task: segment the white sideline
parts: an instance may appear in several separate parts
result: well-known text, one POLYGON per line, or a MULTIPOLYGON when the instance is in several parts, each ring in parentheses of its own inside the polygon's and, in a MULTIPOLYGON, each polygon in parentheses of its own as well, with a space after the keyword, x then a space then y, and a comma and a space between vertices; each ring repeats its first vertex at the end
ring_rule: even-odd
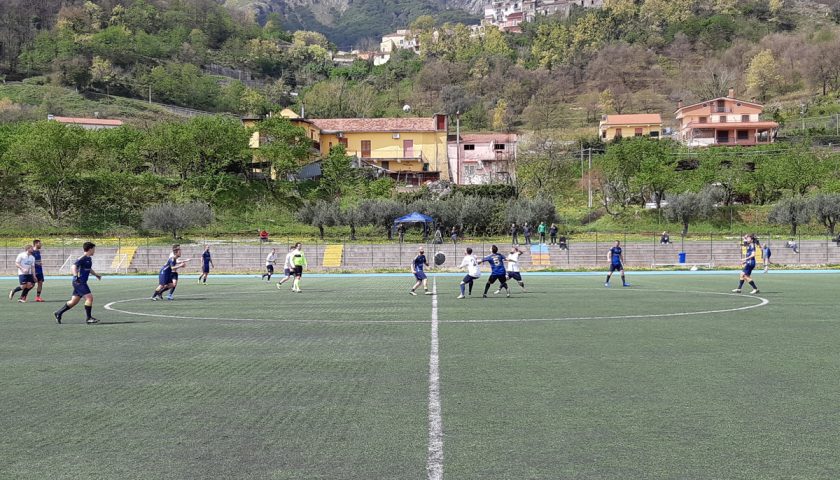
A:
POLYGON ((433 279, 431 325, 431 341, 429 365, 429 441, 427 459, 427 476, 429 480, 443 480, 443 426, 441 413, 442 411, 440 393, 439 368, 438 305, 436 287, 436 279, 433 279))

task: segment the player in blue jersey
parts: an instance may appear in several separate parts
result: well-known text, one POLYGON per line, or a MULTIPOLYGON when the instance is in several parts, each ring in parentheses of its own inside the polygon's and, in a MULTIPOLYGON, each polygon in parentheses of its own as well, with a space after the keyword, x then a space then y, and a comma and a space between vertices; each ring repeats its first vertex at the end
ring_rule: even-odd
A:
POLYGON ((764 263, 764 273, 768 273, 770 264, 771 264, 771 260, 772 252, 769 243, 764 245, 762 258, 764 263))
MULTIPOLYGON (((177 274, 177 270, 185 264, 179 261, 181 254, 180 246, 175 245, 172 252, 164 265, 159 271, 159 284, 156 288, 150 300, 156 301, 162 299, 164 294, 167 290, 174 289, 175 285, 174 280, 174 274, 177 274)), ((172 299, 170 295, 169 299, 172 299)))
POLYGON ((609 251, 608 255, 608 259, 610 262, 610 269, 606 278, 605 287, 610 287, 609 282, 614 271, 619 271, 621 276, 623 286, 626 287, 630 286, 625 279, 625 273, 623 267, 623 262, 624 262, 622 249, 620 245, 620 241, 617 240, 614 245, 609 251))
POLYGON ((744 282, 748 282, 753 288, 750 294, 756 294, 760 293, 755 283, 751 278, 751 274, 756 265, 756 255, 761 246, 754 234, 745 237, 747 242, 746 251, 746 255, 742 262, 743 268, 739 278, 739 284, 738 288, 732 290, 733 293, 741 293, 744 282))
POLYGON ((56 312, 54 312, 54 316, 58 324, 62 324, 62 315, 79 303, 82 298, 85 298, 86 324, 94 324, 99 321, 92 316, 93 295, 88 285, 89 276, 92 275, 101 281, 101 275, 97 274, 93 269, 93 262, 92 257, 95 253, 95 244, 86 241, 83 246, 84 254, 76 260, 71 268, 71 272, 73 276, 73 292, 70 300, 56 312))
POLYGON ((510 298, 510 291, 507 284, 507 273, 505 267, 505 256, 498 253, 498 248, 496 245, 492 245, 491 250, 492 254, 480 260, 479 264, 487 262, 491 265, 491 274, 485 286, 483 297, 486 298, 491 285, 498 280, 500 284, 499 290, 504 289, 506 290, 506 296, 510 298))
POLYGON ((43 264, 41 255, 42 243, 38 238, 32 241, 34 249, 32 254, 35 259, 35 277, 37 284, 37 286, 35 302, 40 303, 44 302, 41 296, 44 280, 43 264))
POLYGON ((418 255, 413 259, 411 269, 412 273, 416 280, 416 282, 410 291, 410 295, 417 295, 416 290, 422 284, 426 295, 430 295, 433 293, 428 290, 427 277, 424 271, 424 268, 429 266, 428 262, 424 254, 424 248, 420 247, 418 251, 418 255))
POLYGON ((202 272, 198 279, 198 283, 206 285, 208 275, 209 275, 211 268, 215 268, 213 263, 209 245, 205 245, 204 253, 203 251, 202 256, 202 272))

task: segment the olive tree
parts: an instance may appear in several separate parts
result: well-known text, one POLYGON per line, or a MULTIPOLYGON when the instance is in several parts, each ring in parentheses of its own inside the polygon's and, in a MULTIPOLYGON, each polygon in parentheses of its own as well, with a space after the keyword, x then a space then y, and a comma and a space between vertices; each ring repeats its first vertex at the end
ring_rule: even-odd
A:
POLYGON ((210 224, 213 220, 213 214, 211 209, 208 205, 198 202, 179 204, 168 202, 147 207, 143 212, 142 228, 146 230, 156 230, 173 234, 173 238, 177 238, 178 232, 193 227, 210 224))

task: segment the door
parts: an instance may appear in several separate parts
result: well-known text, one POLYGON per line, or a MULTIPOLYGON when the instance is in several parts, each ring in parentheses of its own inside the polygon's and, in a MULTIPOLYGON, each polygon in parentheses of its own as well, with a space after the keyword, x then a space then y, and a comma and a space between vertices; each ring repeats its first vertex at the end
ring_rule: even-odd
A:
POLYGON ((413 158, 414 156, 413 145, 413 140, 404 140, 403 143, 403 157, 406 158, 413 158))
POLYGON ((364 158, 370 158, 371 156, 371 141, 369 140, 362 140, 361 143, 361 157, 364 158))

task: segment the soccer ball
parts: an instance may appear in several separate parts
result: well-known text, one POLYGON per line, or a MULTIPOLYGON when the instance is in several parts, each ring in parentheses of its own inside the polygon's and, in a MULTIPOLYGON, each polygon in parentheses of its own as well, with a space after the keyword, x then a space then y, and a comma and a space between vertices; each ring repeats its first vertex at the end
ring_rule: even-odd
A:
POLYGON ((402 109, 405 113, 409 113, 411 111, 411 107, 407 104, 405 104, 402 109))

